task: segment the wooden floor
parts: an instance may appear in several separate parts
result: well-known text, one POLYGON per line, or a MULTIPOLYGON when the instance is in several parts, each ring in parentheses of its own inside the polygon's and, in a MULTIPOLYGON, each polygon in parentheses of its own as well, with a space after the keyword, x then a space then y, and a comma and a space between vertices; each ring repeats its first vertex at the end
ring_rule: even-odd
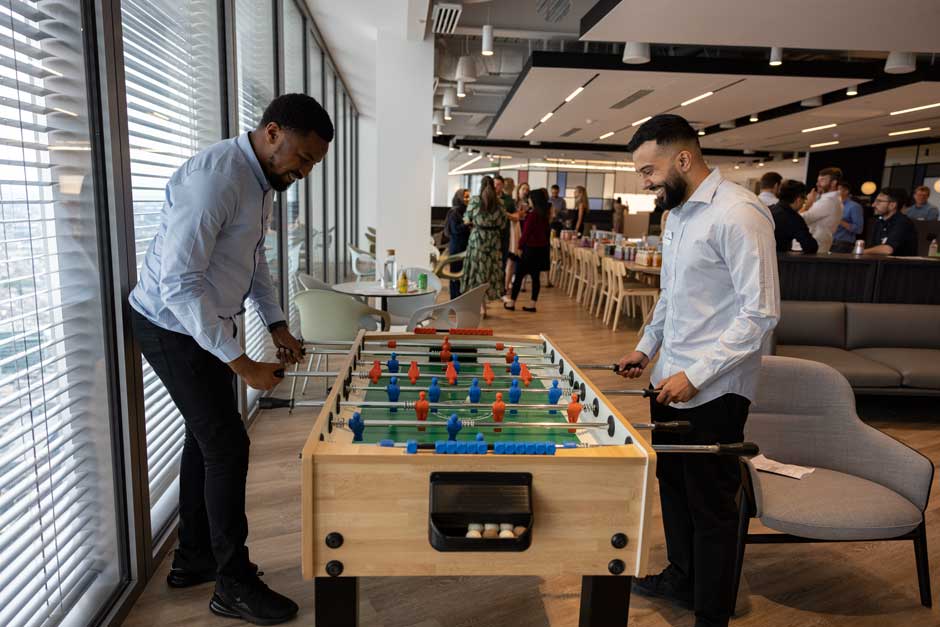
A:
MULTIPOLYGON (((912 544, 890 543, 748 546, 741 602, 747 609, 732 625, 761 627, 820 626, 940 626, 940 609, 927 610, 919 604, 912 544)), ((577 625, 580 578, 495 577, 489 578, 391 578, 362 580, 360 616, 363 626, 462 627, 532 627, 577 625)), ((251 558, 262 566, 269 586, 294 598, 302 609, 296 624, 313 624, 312 582, 300 578, 300 465, 298 454, 311 426, 312 414, 279 410, 262 413, 250 432, 252 442, 247 494, 251 558)), ((544 289, 538 313, 507 312, 494 303, 486 325, 502 332, 547 333, 578 363, 607 362, 634 348, 636 321, 614 333, 575 306, 556 289, 544 289)), ((164 582, 170 559, 166 559, 124 624, 136 627, 218 626, 244 624, 215 617, 208 610, 212 584, 182 591, 170 590, 164 582)), ((863 401, 858 408, 864 419, 940 463, 940 411, 934 401, 889 398, 863 401)), ((693 624, 691 613, 633 595, 629 625, 687 627, 693 624)), ((927 517, 934 603, 940 604, 940 501, 935 483, 927 517)), ((615 397, 624 414, 639 423, 650 416, 644 401, 628 397, 615 397)), ((666 565, 663 538, 657 506, 651 560, 654 570, 666 565)), ((602 388, 624 384, 612 374, 596 373, 602 388)), ((308 389, 308 397, 322 394, 322 382, 319 389, 308 389)))

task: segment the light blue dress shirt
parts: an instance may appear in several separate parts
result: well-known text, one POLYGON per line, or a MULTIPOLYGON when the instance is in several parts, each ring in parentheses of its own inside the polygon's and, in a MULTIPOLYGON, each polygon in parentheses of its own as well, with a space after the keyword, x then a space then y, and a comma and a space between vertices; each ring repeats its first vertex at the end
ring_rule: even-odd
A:
POLYGON ((224 362, 230 362, 245 353, 235 335, 234 317, 244 312, 244 300, 249 297, 255 302, 263 322, 268 325, 285 319, 266 261, 264 239, 271 213, 274 194, 246 134, 214 144, 186 161, 172 176, 166 186, 159 230, 149 246, 141 268, 138 283, 129 296, 130 305, 154 324, 168 330, 189 335, 203 348, 224 362))
POLYGON ((914 205, 908 208, 906 215, 909 218, 913 220, 923 220, 936 221, 940 215, 938 208, 928 203, 920 206, 914 205))
POLYGON ((842 220, 850 223, 851 228, 847 229, 840 224, 834 236, 835 241, 849 242, 854 243, 862 233, 864 228, 864 213, 861 205, 850 198, 843 201, 843 209, 842 220))
POLYGON ((659 351, 659 357, 651 374, 651 382, 657 388, 663 379, 683 371, 699 392, 689 402, 672 404, 679 409, 699 406, 727 393, 735 393, 753 401, 757 392, 762 346, 779 319, 780 299, 772 213, 749 190, 722 178, 717 167, 699 186, 685 204, 671 211, 662 237, 663 251, 660 297, 650 322, 636 348, 651 358, 659 351))

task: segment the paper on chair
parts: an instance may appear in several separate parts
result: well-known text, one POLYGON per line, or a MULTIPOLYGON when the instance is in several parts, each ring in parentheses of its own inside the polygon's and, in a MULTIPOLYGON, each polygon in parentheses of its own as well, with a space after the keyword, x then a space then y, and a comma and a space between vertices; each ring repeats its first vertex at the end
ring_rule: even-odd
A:
POLYGON ((813 472, 816 468, 781 463, 777 461, 771 460, 762 454, 754 457, 750 460, 756 469, 760 471, 776 474, 796 479, 801 479, 805 476, 813 472))

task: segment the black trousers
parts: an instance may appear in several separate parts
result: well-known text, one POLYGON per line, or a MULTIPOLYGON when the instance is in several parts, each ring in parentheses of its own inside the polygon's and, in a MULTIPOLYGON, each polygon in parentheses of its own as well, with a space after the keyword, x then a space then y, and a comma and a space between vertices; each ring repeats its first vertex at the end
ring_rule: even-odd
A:
POLYGON ((532 289, 531 294, 531 298, 533 302, 537 301, 540 291, 540 271, 529 268, 523 260, 517 263, 512 286, 511 295, 512 301, 516 300, 521 289, 523 281, 526 275, 531 276, 532 289))
POLYGON ((210 570, 216 567, 218 574, 239 578, 252 574, 246 545, 248 526, 245 511, 245 496, 250 442, 238 409, 234 373, 227 365, 200 347, 192 337, 157 327, 134 310, 133 327, 143 354, 165 386, 185 420, 185 436, 181 460, 179 494, 180 521, 178 529, 179 545, 173 566, 195 570, 210 570))
MULTIPOLYGON (((738 518, 738 501, 742 481, 739 460, 735 457, 704 454, 683 454, 665 453, 657 456, 657 476, 659 483, 668 561, 682 574, 689 578, 694 592, 694 607, 698 623, 726 626, 731 615, 738 518)), ((695 408, 677 409, 651 401, 651 415, 654 422, 680 420, 689 421, 693 427, 690 432, 681 434, 653 432, 653 444, 699 444, 732 443, 742 441, 750 400, 730 392, 695 408)))
MULTIPOLYGON (((461 281, 459 280, 450 280, 449 285, 450 299, 452 300, 460 296, 461 281)), ((461 271, 463 267, 463 260, 454 262, 450 265, 450 270, 455 273, 461 271)))

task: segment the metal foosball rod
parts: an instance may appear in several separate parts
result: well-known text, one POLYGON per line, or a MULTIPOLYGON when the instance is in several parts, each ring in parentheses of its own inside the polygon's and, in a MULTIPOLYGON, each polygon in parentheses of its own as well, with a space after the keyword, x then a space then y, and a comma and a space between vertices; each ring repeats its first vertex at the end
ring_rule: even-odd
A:
MULTIPOLYGON (((264 397, 259 400, 259 407, 263 409, 309 407, 322 407, 326 404, 324 400, 298 400, 270 397, 264 397)), ((410 410, 415 409, 416 401, 349 401, 344 404, 349 407, 387 408, 410 410)), ((431 412, 435 407, 445 408, 450 411, 462 409, 491 409, 494 403, 473 403, 461 401, 445 401, 441 402, 428 402, 431 412)), ((567 411, 567 406, 557 404, 539 403, 541 404, 504 403, 505 410, 523 409, 556 410, 560 413, 567 411)), ((583 413, 589 410, 588 405, 582 405, 581 412, 583 413)))
MULTIPOLYGON (((506 421, 500 422, 488 420, 475 421, 461 418, 462 428, 474 428, 478 427, 493 428, 525 428, 554 429, 602 429, 607 430, 609 426, 608 422, 595 421, 591 422, 536 422, 506 421)), ((448 422, 440 420, 401 420, 365 419, 363 422, 366 427, 448 427, 448 422)), ((338 418, 333 421, 334 427, 347 428, 349 420, 338 418)))
MULTIPOLYGON (((398 367, 403 368, 408 366, 412 363, 420 367, 446 367, 451 361, 444 362, 438 361, 411 360, 401 359, 398 367)), ((498 367, 503 368, 508 366, 504 360, 498 361, 465 361, 458 358, 460 367, 483 368, 487 363, 492 367, 498 367)), ((520 366, 523 362, 532 369, 543 369, 554 370, 558 367, 546 361, 540 361, 536 362, 520 360, 520 366)), ((360 359, 355 359, 356 364, 362 366, 371 366, 373 361, 378 361, 380 360, 360 359)), ((379 362, 384 366, 385 362, 379 362)))
MULTIPOLYGON (((509 342, 493 340, 465 339, 460 335, 447 337, 451 347, 468 348, 481 348, 501 350, 505 347, 518 347, 522 346, 542 348, 542 340, 522 341, 515 341, 509 342)), ((439 348, 444 338, 438 339, 414 340, 365 339, 363 344, 383 344, 390 348, 394 348, 398 346, 418 348, 439 348)), ((313 346, 333 346, 350 347, 354 345, 355 341, 303 339, 303 344, 313 346)), ((481 336, 464 336, 468 337, 483 337, 481 336)))
MULTIPOLYGON (((349 387, 349 391, 383 392, 387 391, 385 387, 368 385, 362 386, 354 384, 349 387)), ((400 392, 413 392, 428 391, 428 386, 399 386, 400 392)), ((449 386, 445 388, 441 388, 442 392, 469 392, 471 386, 449 386)), ((512 389, 508 387, 484 387, 480 386, 481 392, 500 392, 507 393, 512 389)), ((522 392, 535 393, 547 393, 550 388, 542 388, 536 389, 522 388, 522 392)), ((559 388, 565 396, 569 396, 573 389, 567 386, 559 385, 559 388)))
MULTIPOLYGON (((759 448, 755 443, 749 442, 740 443, 705 445, 652 445, 652 449, 659 454, 707 454, 742 457, 753 457, 759 454, 759 448)), ((554 448, 563 450, 567 449, 598 448, 624 445, 611 443, 607 444, 599 443, 571 442, 567 443, 555 443, 554 448)), ((433 451, 438 447, 433 443, 417 443, 415 447, 416 451, 433 451)), ((380 442, 378 446, 393 448, 407 448, 409 444, 396 442, 392 443, 380 442)), ((486 444, 488 452, 494 450, 495 444, 490 442, 486 444)), ((499 423, 504 427, 508 423, 499 423)))
MULTIPOLYGON (((364 350, 360 351, 361 355, 389 356, 393 353, 400 357, 425 357, 434 356, 440 352, 440 349, 432 347, 425 351, 401 351, 392 349, 384 350, 364 350)), ((475 358, 503 358, 507 354, 504 352, 474 352, 470 353, 456 352, 458 357, 475 358)), ((314 348, 309 351, 316 354, 331 355, 348 355, 350 350, 328 349, 318 349, 314 348)), ((512 354, 520 356, 520 360, 533 359, 544 359, 547 357, 542 353, 514 353, 512 354)))
MULTIPOLYGON (((621 370, 619 364, 620 363, 609 363, 607 364, 589 364, 575 365, 581 370, 604 370, 619 374, 621 370)), ((642 368, 641 364, 635 362, 626 364, 624 369, 628 370, 634 368, 642 368)))
POLYGON ((639 396, 647 398, 655 396, 659 394, 662 390, 656 389, 642 388, 640 389, 607 390, 601 390, 601 393, 607 396, 615 395, 632 396, 639 396))
MULTIPOLYGON (((335 378, 341 374, 338 372, 325 372, 301 370, 296 371, 278 370, 275 375, 283 377, 304 377, 335 378)), ((407 372, 391 373, 384 372, 378 375, 382 379, 394 377, 404 380, 408 379, 407 372)), ((561 378, 557 375, 532 375, 531 380, 561 381, 561 378)), ((521 379, 521 375, 495 374, 494 379, 521 379)), ((365 379, 369 379, 369 373, 364 371, 352 371, 351 376, 365 379)), ((433 376, 446 381, 446 375, 443 373, 421 373, 420 376, 425 377, 433 376)), ((483 378, 481 373, 473 373, 472 377, 468 373, 458 374, 458 377, 483 378)))

